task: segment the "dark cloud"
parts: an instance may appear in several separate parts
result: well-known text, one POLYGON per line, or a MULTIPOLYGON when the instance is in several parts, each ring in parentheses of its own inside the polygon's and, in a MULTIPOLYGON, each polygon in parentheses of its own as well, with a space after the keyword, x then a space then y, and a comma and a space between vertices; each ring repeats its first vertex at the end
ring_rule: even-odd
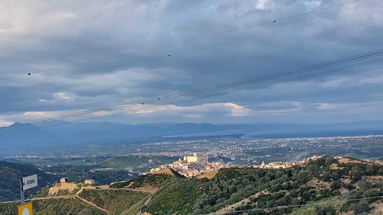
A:
MULTIPOLYGON (((383 33, 382 11, 383 3, 378 0, 358 1, 339 6, 349 1, 292 0, 210 1, 96 1, 91 4, 87 1, 52 1, 43 3, 39 0, 0 3, 0 62, 1 66, 0 83, 0 123, 23 119, 23 113, 33 111, 67 112, 140 100, 238 80, 260 76, 377 49, 383 45, 380 38, 383 33), (308 13, 331 5, 339 5, 330 9, 308 13), (32 74, 29 78, 27 72, 32 74)), ((222 92, 210 92, 206 95, 196 95, 185 101, 176 101, 180 107, 193 106, 190 110, 180 108, 175 111, 170 107, 143 114, 132 112, 104 116, 111 120, 129 119, 133 122, 169 121, 168 112, 177 113, 171 120, 180 121, 234 122, 271 121, 341 121, 354 114, 356 119, 370 120, 383 113, 373 105, 380 105, 382 90, 381 60, 369 64, 328 67, 299 76, 287 77, 260 82, 248 89, 228 89, 218 96, 211 96, 222 92), (248 109, 246 117, 226 114, 230 112, 225 103, 235 104, 248 109), (348 110, 341 113, 331 108, 317 109, 321 107, 341 107, 348 110), (366 107, 362 103, 370 104, 369 112, 365 112, 366 107), (199 111, 198 106, 212 111, 199 111), (341 116, 332 117, 335 113, 341 116)))

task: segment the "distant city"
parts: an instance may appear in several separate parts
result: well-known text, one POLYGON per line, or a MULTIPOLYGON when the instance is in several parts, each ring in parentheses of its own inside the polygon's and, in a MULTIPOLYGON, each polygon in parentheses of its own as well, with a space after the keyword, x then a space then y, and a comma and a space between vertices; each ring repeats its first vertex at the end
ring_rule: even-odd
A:
POLYGON ((3 156, 1 160, 34 164, 41 170, 49 174, 59 177, 67 177, 72 181, 79 182, 85 178, 92 178, 101 183, 107 183, 132 177, 161 169, 163 167, 169 167, 175 169, 181 174, 187 176, 195 176, 216 170, 223 167, 234 166, 257 166, 266 168, 272 165, 288 167, 294 163, 313 156, 320 156, 325 155, 350 157, 368 160, 383 160, 383 135, 331 137, 261 139, 235 135, 234 136, 198 137, 186 139, 170 139, 166 140, 113 144, 107 145, 99 144, 85 145, 80 148, 76 146, 65 146, 65 150, 55 150, 51 153, 48 149, 42 152, 34 151, 27 153, 16 153, 3 156))
POLYGON ((247 164, 276 161, 298 161, 309 156, 327 154, 336 156, 339 155, 352 156, 365 159, 378 159, 383 158, 383 148, 379 143, 383 143, 383 135, 368 135, 366 136, 347 136, 325 137, 291 138, 263 139, 244 136, 227 136, 195 137, 184 140, 180 140, 176 138, 167 140, 131 142, 123 143, 115 143, 107 145, 101 144, 85 144, 80 148, 74 145, 66 146, 54 146, 55 151, 50 151, 49 148, 45 151, 34 151, 32 150, 28 153, 15 153, 4 155, 1 158, 5 160, 22 159, 35 159, 39 160, 50 159, 83 159, 91 157, 104 156, 158 156, 181 157, 193 154, 194 152, 206 154, 210 159, 222 159, 237 164, 247 164), (65 147, 66 150, 55 150, 65 147))

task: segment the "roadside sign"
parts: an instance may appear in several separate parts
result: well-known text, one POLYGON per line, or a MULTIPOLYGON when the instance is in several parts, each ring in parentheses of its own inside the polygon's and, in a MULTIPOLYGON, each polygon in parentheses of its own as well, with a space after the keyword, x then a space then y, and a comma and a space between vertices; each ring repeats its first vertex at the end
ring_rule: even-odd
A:
POLYGON ((21 178, 22 182, 22 189, 23 191, 36 187, 38 182, 37 181, 37 175, 33 175, 29 176, 21 178))
POLYGON ((28 203, 18 206, 18 215, 33 215, 32 207, 32 203, 30 203, 32 202, 28 203))

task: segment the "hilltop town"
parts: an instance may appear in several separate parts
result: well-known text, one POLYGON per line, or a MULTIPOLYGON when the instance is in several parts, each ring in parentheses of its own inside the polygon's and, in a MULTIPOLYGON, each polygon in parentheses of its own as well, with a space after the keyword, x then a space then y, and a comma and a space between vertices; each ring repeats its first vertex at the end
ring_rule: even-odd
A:
MULTIPOLYGON (((234 165, 222 162, 208 162, 208 155, 198 155, 196 152, 192 155, 184 156, 183 158, 166 165, 162 165, 156 168, 152 168, 148 173, 153 174, 166 174, 166 169, 170 169, 169 168, 186 177, 192 178, 193 177, 202 178, 206 177, 211 179, 217 173, 219 169, 233 167, 234 165)), ((289 168, 295 166, 302 166, 307 165, 311 161, 315 161, 327 155, 319 156, 315 155, 296 162, 271 162, 266 164, 264 161, 259 165, 252 165, 253 168, 264 169, 284 169, 289 168)), ((342 163, 355 162, 355 160, 340 156, 336 156, 333 158, 342 163)), ((369 163, 381 165, 383 164, 379 159, 369 163)), ((365 161, 359 161, 361 162, 368 163, 365 161)))
MULTIPOLYGON (((381 161, 372 162, 344 157, 318 156, 310 157, 298 162, 274 162, 260 165, 236 167, 228 167, 223 163, 208 162, 203 155, 192 154, 167 165, 162 166, 136 178, 107 185, 97 185, 94 180, 85 180, 80 184, 73 183, 64 178, 58 183, 50 188, 50 192, 27 200, 34 202, 37 211, 42 214, 49 214, 50 208, 57 208, 58 214, 64 214, 68 211, 72 214, 125 214, 152 214, 220 214, 228 212, 233 213, 243 210, 260 209, 277 214, 289 214, 293 212, 300 214, 315 214, 315 210, 323 210, 335 212, 339 214, 360 214, 364 213, 377 214, 382 210, 382 201, 379 197, 383 196, 383 190, 381 183, 383 176, 383 166, 381 161), (214 176, 214 180, 198 179, 200 175, 204 175, 209 168, 215 170, 219 169, 219 173, 214 176), (292 204, 298 207, 280 209, 278 207, 292 204), (183 170, 184 177, 177 173, 174 169, 183 170), (171 169, 173 174, 162 174, 171 169), (350 199, 362 199, 355 201, 349 202, 350 199), (368 196, 369 201, 362 200, 368 196), (322 205, 326 201, 326 208, 322 205), (213 166, 218 163, 222 166, 213 166), (307 203, 313 206, 306 207, 307 203), (274 207, 278 209, 269 209, 274 207)), ((13 212, 17 202, 0 203, 0 210, 13 212)))
POLYGON ((204 174, 209 175, 216 175, 213 173, 216 173, 219 169, 227 167, 230 167, 230 165, 223 162, 209 162, 207 156, 197 155, 197 153, 192 154, 194 155, 184 156, 183 158, 173 162, 173 163, 165 165, 161 165, 160 167, 154 168, 149 171, 149 173, 153 174, 160 173, 166 168, 170 168, 182 175, 186 177, 195 177, 204 176, 204 174))
MULTIPOLYGON (((296 162, 271 162, 267 164, 266 165, 264 161, 259 165, 253 165, 253 168, 266 169, 282 169, 289 168, 295 166, 302 166, 307 165, 310 161, 314 161, 326 156, 327 155, 322 155, 324 156, 312 156, 308 158, 304 158, 303 160, 296 162)), ((337 160, 341 163, 351 163, 349 162, 356 163, 375 164, 379 165, 383 165, 383 161, 377 160, 370 162, 364 161, 360 161, 356 162, 356 160, 341 156, 336 156, 333 158, 337 160)))

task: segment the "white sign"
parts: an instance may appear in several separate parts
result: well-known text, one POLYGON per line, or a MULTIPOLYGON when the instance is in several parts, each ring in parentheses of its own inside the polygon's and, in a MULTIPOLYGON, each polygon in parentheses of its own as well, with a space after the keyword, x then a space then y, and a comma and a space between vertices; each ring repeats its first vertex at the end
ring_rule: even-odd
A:
POLYGON ((37 181, 37 175, 30 175, 32 176, 23 177, 22 179, 23 187, 23 191, 30 189, 37 186, 38 182, 37 181))

